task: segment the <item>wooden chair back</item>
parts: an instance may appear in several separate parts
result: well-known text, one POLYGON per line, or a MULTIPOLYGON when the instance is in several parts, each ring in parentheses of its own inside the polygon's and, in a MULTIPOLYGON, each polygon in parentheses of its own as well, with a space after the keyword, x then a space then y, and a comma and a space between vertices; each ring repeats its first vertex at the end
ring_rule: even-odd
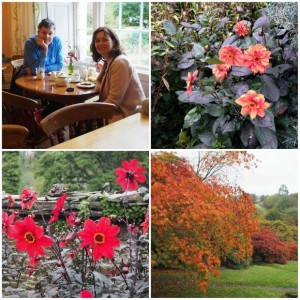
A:
POLYGON ((18 95, 2 91, 2 124, 10 124, 24 126, 29 130, 29 134, 27 142, 28 146, 34 147, 46 140, 46 136, 40 127, 38 122, 35 117, 35 113, 38 111, 39 107, 38 102, 32 99, 18 95))
POLYGON ((19 75, 23 66, 24 59, 22 58, 18 59, 16 59, 11 61, 11 63, 13 67, 11 81, 10 86, 10 90, 8 90, 12 93, 21 95, 22 94, 22 90, 21 88, 17 86, 15 82, 19 75))
POLYGON ((71 139, 78 135, 86 133, 90 124, 90 130, 94 130, 107 124, 108 120, 112 118, 116 110, 116 106, 114 104, 104 103, 81 103, 79 104, 74 104, 60 109, 52 113, 46 117, 42 121, 41 119, 40 125, 50 140, 52 145, 56 144, 55 134, 56 134, 58 143, 65 141, 65 135, 63 129, 67 126, 69 126, 69 138, 71 139), (87 125, 85 121, 92 121, 87 125))
POLYGON ((27 141, 29 134, 29 132, 27 128, 19 125, 5 124, 6 125, 2 125, 2 148, 5 149, 22 149, 27 148, 27 141))

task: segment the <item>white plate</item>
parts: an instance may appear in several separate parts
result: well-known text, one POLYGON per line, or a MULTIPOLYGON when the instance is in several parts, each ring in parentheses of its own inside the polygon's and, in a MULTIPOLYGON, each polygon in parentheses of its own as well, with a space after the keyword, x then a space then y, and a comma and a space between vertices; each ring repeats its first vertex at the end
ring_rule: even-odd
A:
POLYGON ((81 79, 77 80, 72 80, 69 82, 74 83, 78 83, 82 81, 81 79))
POLYGON ((80 82, 82 83, 78 83, 77 86, 77 87, 82 88, 87 88, 85 89, 93 88, 97 85, 96 84, 91 82, 80 82))

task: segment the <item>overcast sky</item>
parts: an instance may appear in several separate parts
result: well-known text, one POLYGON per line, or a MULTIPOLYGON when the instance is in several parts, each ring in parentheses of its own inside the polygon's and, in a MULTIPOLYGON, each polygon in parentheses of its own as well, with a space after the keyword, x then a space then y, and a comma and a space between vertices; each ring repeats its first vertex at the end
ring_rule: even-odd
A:
MULTIPOLYGON (((298 150, 264 150, 260 149, 258 150, 249 150, 247 151, 253 154, 261 161, 256 169, 247 170, 241 169, 238 175, 234 174, 229 174, 234 182, 239 185, 248 193, 252 193, 258 195, 270 195, 278 193, 279 188, 283 183, 287 186, 289 193, 298 193, 298 150)), ((182 151, 176 151, 180 156, 191 157, 195 157, 197 150, 186 150, 182 151)))

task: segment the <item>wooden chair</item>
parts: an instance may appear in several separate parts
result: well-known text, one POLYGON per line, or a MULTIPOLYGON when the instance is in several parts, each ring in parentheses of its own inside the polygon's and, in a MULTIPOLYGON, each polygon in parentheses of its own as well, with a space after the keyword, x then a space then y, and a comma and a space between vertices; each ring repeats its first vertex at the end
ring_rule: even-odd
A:
POLYGON ((5 149, 22 149, 27 148, 27 139, 29 135, 29 132, 27 128, 23 126, 18 125, 4 124, 6 125, 2 125, 2 148, 5 149))
POLYGON ((104 103, 81 103, 79 104, 74 104, 60 109, 52 113, 46 117, 42 121, 41 119, 40 125, 50 140, 52 145, 56 145, 55 138, 55 133, 57 136, 58 143, 65 141, 64 133, 62 129, 69 125, 69 135, 71 139, 78 135, 83 134, 87 132, 87 125, 84 121, 93 120, 89 124, 92 130, 96 129, 108 123, 108 120, 112 118, 116 110, 116 106, 114 104, 104 103), (99 120, 103 122, 100 126, 98 124, 99 120))
POLYGON ((39 108, 38 102, 29 98, 6 92, 2 90, 2 124, 10 124, 23 126, 27 128, 29 132, 27 143, 31 148, 38 145, 47 139, 47 138, 42 129, 40 128, 39 123, 35 116, 39 108))
POLYGON ((22 94, 22 90, 21 88, 17 86, 15 82, 23 66, 24 59, 22 58, 18 59, 16 59, 11 61, 11 63, 13 67, 11 80, 10 87, 10 93, 18 94, 20 95, 22 94))

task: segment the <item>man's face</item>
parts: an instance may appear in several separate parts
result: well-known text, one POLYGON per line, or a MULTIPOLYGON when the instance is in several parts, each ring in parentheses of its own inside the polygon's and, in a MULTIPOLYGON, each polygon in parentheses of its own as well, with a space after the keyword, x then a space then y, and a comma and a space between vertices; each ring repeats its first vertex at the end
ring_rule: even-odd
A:
POLYGON ((38 32, 38 37, 42 39, 47 45, 51 44, 54 36, 54 28, 52 27, 47 28, 45 27, 41 27, 40 31, 39 29, 38 32))

